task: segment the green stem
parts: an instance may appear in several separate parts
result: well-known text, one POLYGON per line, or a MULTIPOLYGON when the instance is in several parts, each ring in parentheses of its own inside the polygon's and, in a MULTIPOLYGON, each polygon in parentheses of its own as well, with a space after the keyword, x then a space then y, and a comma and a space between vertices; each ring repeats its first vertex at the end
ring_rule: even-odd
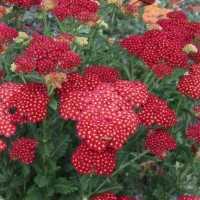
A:
POLYGON ((48 94, 49 97, 53 94, 54 90, 54 88, 52 86, 48 94))
MULTIPOLYGON (((178 117, 178 114, 180 106, 182 100, 182 96, 181 96, 178 102, 176 110, 176 114, 178 117)), ((174 131, 175 125, 172 129, 172 133, 174 131)))
POLYGON ((89 50, 92 50, 92 46, 93 40, 96 34, 97 30, 94 28, 93 27, 92 32, 90 35, 89 42, 88 46, 89 50))
POLYGON ((24 74, 21 74, 19 75, 25 85, 27 83, 23 75, 24 74))
POLYGON ((149 152, 149 150, 145 150, 144 152, 140 154, 135 158, 131 160, 128 162, 127 162, 119 167, 111 176, 104 180, 94 192, 94 194, 98 193, 98 192, 110 179, 111 178, 113 177, 119 172, 125 168, 130 165, 134 162, 139 159, 145 155, 149 152))
POLYGON ((134 69, 134 57, 132 57, 131 60, 131 80, 133 80, 134 72, 133 67, 134 69))
POLYGON ((47 12, 45 11, 43 11, 42 16, 43 32, 44 35, 48 35, 48 31, 49 33, 48 29, 47 16, 47 12))
POLYGON ((112 25, 110 28, 110 33, 114 33, 113 32, 115 25, 116 17, 116 13, 115 12, 116 8, 114 7, 112 11, 111 21, 111 25, 112 25))
POLYGON ((76 21, 74 17, 72 19, 72 26, 70 27, 72 27, 71 31, 72 29, 71 33, 74 35, 76 35, 77 29, 75 28, 76 26, 76 21))
MULTIPOLYGON (((178 182, 182 182, 185 177, 191 169, 192 167, 192 165, 190 162, 181 174, 180 177, 180 178, 178 182)), ((167 193, 166 198, 167 200, 171 195, 171 194, 178 188, 174 187, 167 193)), ((194 158, 193 162, 192 163, 193 163, 198 159, 198 155, 197 154, 194 158)))
POLYGON ((153 72, 146 71, 145 76, 145 78, 143 82, 144 84, 148 85, 148 81, 151 76, 153 73, 153 72))
MULTIPOLYGON (((88 49, 87 57, 86 57, 84 65, 81 65, 84 66, 87 64, 87 63, 89 59, 92 49, 92 45, 94 41, 95 40, 93 40, 96 34, 97 30, 96 28, 93 28, 91 33, 90 36, 89 40, 88 49)), ((84 69, 83 67, 82 67, 81 68, 82 73, 84 69)))
POLYGON ((62 24, 58 18, 56 16, 55 18, 58 24, 59 28, 60 29, 62 33, 66 33, 65 29, 63 28, 62 24))

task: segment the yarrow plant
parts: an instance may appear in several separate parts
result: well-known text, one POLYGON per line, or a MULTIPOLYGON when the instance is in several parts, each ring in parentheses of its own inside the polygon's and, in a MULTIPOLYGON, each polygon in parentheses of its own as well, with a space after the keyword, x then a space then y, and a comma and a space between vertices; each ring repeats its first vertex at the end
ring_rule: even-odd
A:
POLYGON ((176 200, 195 200, 200 199, 199 169, 200 159, 200 45, 198 37, 200 33, 200 22, 191 20, 191 16, 179 9, 173 10, 167 9, 162 1, 158 4, 153 0, 128 1, 118 0, 67 0, 3 0, 0 7, 0 132, 0 187, 0 198, 8 200, 18 199, 31 200, 45 199, 94 200, 176 200), (153 16, 151 20, 146 19, 151 9, 160 10, 161 14, 153 16))

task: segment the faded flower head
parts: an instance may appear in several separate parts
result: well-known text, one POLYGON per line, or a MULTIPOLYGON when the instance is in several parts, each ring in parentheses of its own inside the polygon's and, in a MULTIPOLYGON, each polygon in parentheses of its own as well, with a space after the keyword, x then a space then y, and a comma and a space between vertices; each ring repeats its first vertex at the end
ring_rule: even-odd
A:
POLYGON ((156 23, 148 23, 147 25, 147 29, 150 30, 162 30, 162 27, 160 26, 156 23))
POLYGON ((61 88, 62 83, 67 81, 67 74, 63 72, 59 72, 55 71, 57 72, 50 72, 49 74, 45 75, 45 77, 44 78, 47 85, 51 85, 54 89, 57 88, 61 88))
POLYGON ((29 36, 24 32, 18 32, 18 36, 12 40, 16 43, 22 43, 28 39, 29 39, 29 36))
POLYGON ((83 46, 88 45, 88 38, 84 37, 77 37, 76 35, 75 39, 75 43, 80 46, 83 46))
POLYGON ((138 12, 139 6, 134 4, 132 5, 133 4, 128 4, 124 6, 120 9, 121 13, 129 15, 134 17, 139 15, 139 10, 138 12))
POLYGON ((73 35, 65 33, 66 34, 61 34, 57 35, 53 38, 55 42, 64 42, 68 44, 69 45, 73 43, 75 39, 75 37, 73 35))
POLYGON ((59 0, 42 0, 40 4, 40 7, 45 10, 51 10, 58 5, 59 0))
POLYGON ((124 0, 107 0, 105 1, 109 4, 112 4, 118 7, 122 5, 123 1, 124 0))
POLYGON ((184 46, 183 51, 188 54, 193 53, 197 53, 198 51, 197 47, 194 45, 192 44, 188 44, 184 46))
POLYGON ((108 24, 103 20, 99 19, 97 22, 97 24, 101 27, 103 27, 107 29, 109 28, 108 24))

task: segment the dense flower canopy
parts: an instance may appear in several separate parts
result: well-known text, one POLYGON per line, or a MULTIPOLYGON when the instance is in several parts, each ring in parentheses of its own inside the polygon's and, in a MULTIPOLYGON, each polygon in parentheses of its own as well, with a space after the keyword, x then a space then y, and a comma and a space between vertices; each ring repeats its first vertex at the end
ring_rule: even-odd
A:
POLYGON ((60 0, 57 6, 52 10, 52 14, 62 21, 63 20, 66 18, 73 17, 77 20, 87 24, 90 26, 96 25, 97 21, 99 20, 99 16, 96 13, 99 9, 100 8, 98 3, 94 1, 90 0, 70 0, 66 1, 64 0, 60 0))
POLYGON ((144 64, 148 65, 148 69, 153 71, 157 77, 162 78, 172 73, 173 73, 173 68, 179 67, 184 68, 187 66, 188 60, 192 59, 197 62, 199 53, 198 49, 188 55, 183 51, 184 47, 193 43, 193 39, 195 38, 195 34, 200 30, 200 23, 198 22, 194 23, 187 20, 187 16, 181 11, 172 11, 167 14, 168 19, 162 19, 157 21, 157 26, 158 24, 161 30, 150 30, 144 33, 142 36, 132 35, 122 40, 121 47, 127 50, 132 55, 137 55, 139 59, 143 60, 144 64))
POLYGON ((8 3, 14 4, 19 6, 23 8, 26 8, 31 6, 32 5, 38 4, 43 0, 3 0, 3 2, 8 3))
POLYGON ((30 42, 30 44, 23 55, 17 58, 14 62, 14 67, 13 71, 15 71, 18 73, 22 72, 29 73, 33 71, 37 71, 40 75, 45 74, 56 71, 58 69, 58 65, 62 70, 71 70, 76 67, 79 67, 81 64, 81 60, 78 54, 75 53, 71 51, 71 49, 69 45, 63 41, 55 41, 48 37, 43 35, 35 34, 33 39, 30 42))

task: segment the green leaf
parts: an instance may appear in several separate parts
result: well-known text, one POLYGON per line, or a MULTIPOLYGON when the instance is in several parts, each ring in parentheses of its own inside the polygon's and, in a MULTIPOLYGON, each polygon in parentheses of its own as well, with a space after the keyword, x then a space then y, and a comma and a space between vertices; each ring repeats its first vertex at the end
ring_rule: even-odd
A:
POLYGON ((66 153, 66 150, 68 146, 67 143, 70 139, 69 140, 69 136, 62 136, 64 137, 60 137, 54 140, 54 147, 55 147, 50 156, 55 160, 59 159, 62 156, 66 153))
POLYGON ((45 176, 39 175, 38 175, 34 178, 34 182, 40 187, 44 187, 47 186, 50 182, 50 178, 45 176))
POLYGON ((37 187, 32 187, 34 188, 30 188, 27 193, 27 195, 25 199, 26 200, 42 200, 43 199, 43 195, 41 190, 37 187))
POLYGON ((53 110, 57 110, 58 105, 57 101, 53 98, 51 98, 51 101, 49 105, 53 110))
POLYGON ((77 187, 73 186, 69 181, 64 178, 60 178, 56 180, 54 186, 54 190, 55 188, 56 193, 69 194, 75 192, 77 189, 77 187))
POLYGON ((27 176, 30 174, 30 167, 26 165, 23 165, 22 171, 24 176, 26 177, 27 176))

